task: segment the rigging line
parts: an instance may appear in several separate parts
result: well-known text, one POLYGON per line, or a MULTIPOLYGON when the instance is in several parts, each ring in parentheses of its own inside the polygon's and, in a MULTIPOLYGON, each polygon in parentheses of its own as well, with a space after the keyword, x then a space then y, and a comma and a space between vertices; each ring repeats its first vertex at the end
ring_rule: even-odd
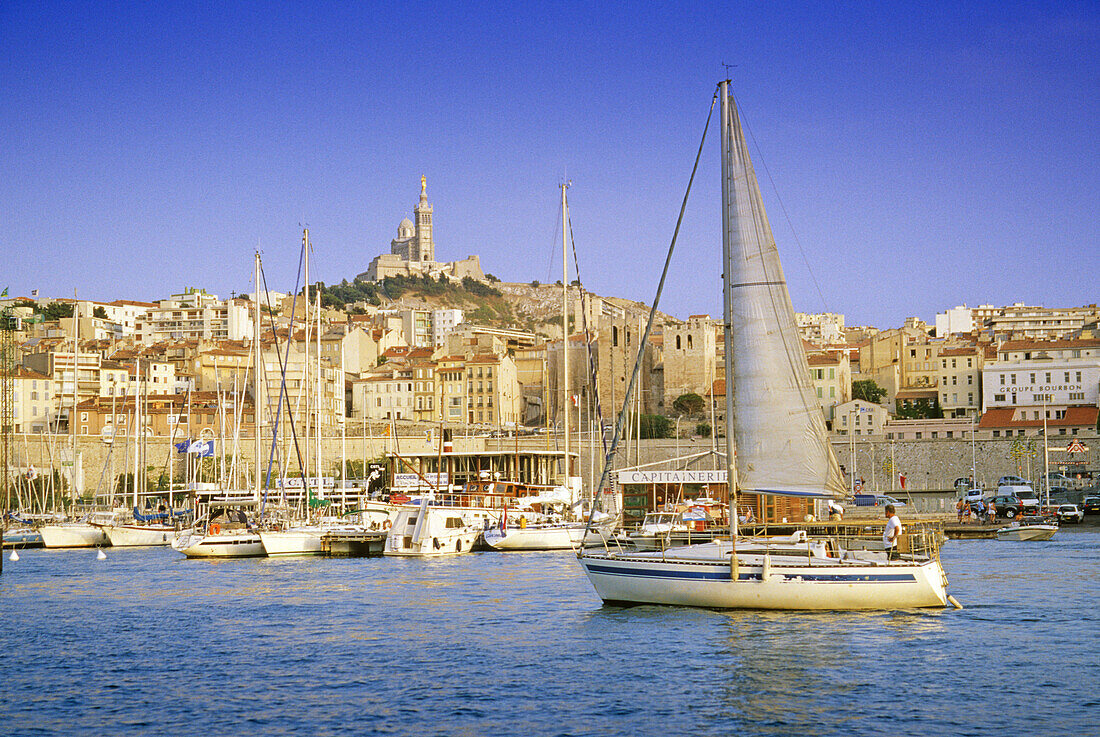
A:
MULTIPOLYGON (((549 250, 549 255, 546 273, 547 284, 552 283, 549 281, 552 277, 554 261, 556 256, 556 246, 552 246, 549 250)), ((557 224, 561 219, 561 204, 559 200, 557 208, 557 214, 552 239, 552 244, 556 240, 557 228, 557 224)))
MULTIPOLYGON (((829 312, 829 306, 823 294, 822 290, 795 229, 776 185, 764 158, 762 151, 750 127, 744 121, 744 126, 748 131, 758 152, 760 162, 766 173, 782 212, 798 248, 801 256, 821 301, 824 311, 829 312)), ((738 103, 739 110, 743 113, 743 107, 738 103)))
MULTIPOLYGON (((295 285, 295 294, 292 300, 292 311, 288 331, 287 357, 284 361, 276 330, 270 302, 268 302, 268 314, 281 375, 279 399, 279 404, 276 413, 272 437, 272 448, 269 454, 268 467, 263 499, 260 512, 262 518, 267 498, 267 490, 270 486, 271 476, 271 471, 274 460, 278 426, 281 415, 286 382, 286 369, 289 359, 290 341, 293 336, 293 328, 295 315, 297 294, 300 286, 301 268, 302 260, 300 259, 299 270, 295 285)), ((287 412, 296 454, 299 460, 300 468, 304 468, 294 421, 293 412, 288 405, 287 412)), ((264 286, 265 297, 270 294, 266 282, 266 275, 261 262, 260 269, 261 280, 264 286)), ((256 412, 259 413, 258 398, 256 398, 256 412)), ((255 459, 258 464, 260 459, 255 459)))
MULTIPOLYGON (((672 257, 698 166, 718 95, 714 94, 695 160, 682 203, 661 276, 640 344, 631 377, 625 393, 622 410, 616 420, 611 446, 606 455, 600 481, 595 490, 602 489, 608 478, 613 457, 618 445, 622 428, 630 411, 630 401, 637 379, 669 269, 672 257)), ((586 536, 590 530, 596 506, 593 504, 586 523, 586 536)), ((583 545, 578 550, 578 556, 583 555, 583 545)))
MULTIPOLYGON (((585 306, 587 293, 584 289, 581 278, 579 262, 570 217, 567 222, 577 277, 578 288, 581 296, 581 309, 586 345, 590 347, 587 352, 591 382, 594 388, 595 408, 603 449, 606 456, 608 448, 608 442, 604 428, 601 404, 598 387, 598 378, 596 362, 596 358, 590 348, 592 340, 587 319, 587 310, 585 306)), ((568 342, 566 341, 564 350, 568 350, 568 342)), ((566 310, 566 319, 569 312, 566 310)), ((563 333, 566 328, 563 324, 563 333)))

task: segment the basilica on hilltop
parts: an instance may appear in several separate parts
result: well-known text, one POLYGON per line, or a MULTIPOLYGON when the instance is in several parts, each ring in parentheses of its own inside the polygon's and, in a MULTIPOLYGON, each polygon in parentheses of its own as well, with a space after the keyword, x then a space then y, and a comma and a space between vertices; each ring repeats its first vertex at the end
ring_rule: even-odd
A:
POLYGON ((422 274, 437 277, 441 274, 460 280, 467 276, 480 280, 485 279, 478 255, 472 255, 460 261, 438 263, 435 259, 435 247, 433 231, 433 206, 427 202, 426 177, 422 176, 420 198, 413 211, 415 222, 406 217, 398 224, 397 237, 390 242, 390 253, 377 256, 371 262, 367 271, 356 278, 360 280, 379 281, 389 276, 422 274))

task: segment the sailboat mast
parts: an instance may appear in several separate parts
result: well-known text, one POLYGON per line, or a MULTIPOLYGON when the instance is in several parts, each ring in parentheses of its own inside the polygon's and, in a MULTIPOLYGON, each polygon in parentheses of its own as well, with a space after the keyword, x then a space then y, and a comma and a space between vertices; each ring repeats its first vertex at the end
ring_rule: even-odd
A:
POLYGON ((260 347, 260 255, 256 251, 254 259, 254 272, 255 294, 253 337, 254 363, 253 376, 254 424, 254 492, 256 502, 260 501, 262 484, 260 423, 260 410, 261 406, 260 393, 261 354, 260 347))
POLYGON ((736 499, 736 481, 734 455, 735 445, 733 427, 734 410, 733 381, 731 277, 734 269, 730 212, 733 205, 731 173, 729 162, 730 156, 730 115, 728 89, 729 79, 719 83, 721 106, 721 149, 723 250, 723 309, 724 365, 726 380, 725 400, 726 404, 725 430, 726 440, 726 464, 729 499, 731 540, 735 540, 738 533, 738 513, 736 499))
POLYGON ((564 450, 564 467, 565 489, 569 490, 570 467, 569 426, 571 400, 569 382, 569 338, 568 315, 568 261, 567 256, 568 216, 566 192, 569 183, 564 181, 561 185, 562 238, 563 276, 562 282, 563 292, 562 321, 563 329, 563 370, 564 450))

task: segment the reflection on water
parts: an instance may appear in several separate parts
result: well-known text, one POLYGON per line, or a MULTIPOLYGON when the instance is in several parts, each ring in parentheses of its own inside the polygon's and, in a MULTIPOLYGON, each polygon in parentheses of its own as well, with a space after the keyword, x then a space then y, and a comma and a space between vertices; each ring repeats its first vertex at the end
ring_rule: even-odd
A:
POLYGON ((952 542, 944 550, 944 563, 964 611, 815 614, 710 611, 653 607, 602 607, 571 554, 477 554, 436 561, 389 559, 190 561, 169 550, 116 550, 103 562, 87 551, 27 551, 0 576, 0 673, 9 697, 0 703, 4 733, 67 734, 109 730, 118 734, 201 730, 215 734, 565 734, 576 735, 879 734, 904 729, 924 734, 1003 734, 1029 729, 1045 734, 1090 733, 1100 673, 1090 645, 1099 628, 1100 532, 1063 533, 1050 543, 952 542))

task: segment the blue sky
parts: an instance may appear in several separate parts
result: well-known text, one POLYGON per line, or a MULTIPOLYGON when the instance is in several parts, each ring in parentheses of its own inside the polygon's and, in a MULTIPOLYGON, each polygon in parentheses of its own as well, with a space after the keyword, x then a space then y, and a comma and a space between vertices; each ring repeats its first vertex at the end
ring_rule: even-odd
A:
MULTIPOLYGON (((573 226, 585 285, 599 293, 651 300, 713 92, 729 63, 796 310, 843 312, 849 323, 888 327, 965 302, 1069 306, 1098 302, 1100 262, 1100 5, 1093 3, 713 3, 669 4, 339 3, 316 8, 294 3, 60 3, 11 1, 0 4, 0 238, 7 267, 0 280, 13 294, 153 300, 195 285, 223 296, 250 290, 251 252, 259 245, 271 287, 292 288, 302 222, 312 229, 314 278, 332 283, 364 271, 415 204, 423 173, 434 208, 438 259, 480 254, 485 269, 505 280, 559 279, 558 182, 568 175, 573 226)), ((710 136, 661 306, 671 314, 720 313, 718 136, 710 136)))

